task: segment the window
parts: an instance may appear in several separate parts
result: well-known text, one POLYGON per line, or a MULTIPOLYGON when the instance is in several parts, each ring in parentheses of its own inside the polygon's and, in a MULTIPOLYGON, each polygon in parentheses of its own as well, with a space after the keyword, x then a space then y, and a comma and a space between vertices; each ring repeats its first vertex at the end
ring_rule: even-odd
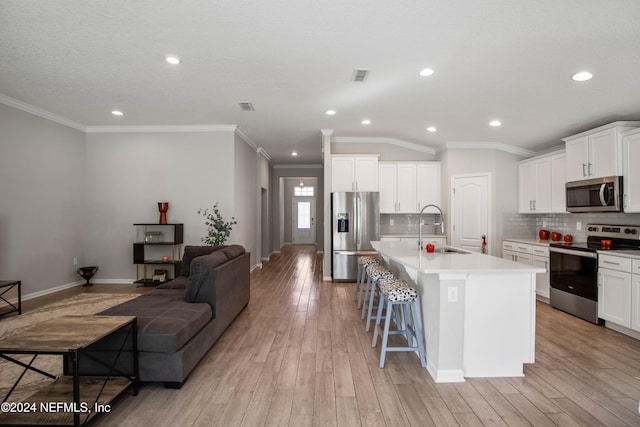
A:
POLYGON ((298 202, 298 229, 311 229, 311 219, 310 210, 311 202, 298 202))
POLYGON ((312 186, 305 186, 299 187, 301 186, 296 186, 294 189, 294 196, 306 196, 310 197, 314 196, 314 187, 312 186))

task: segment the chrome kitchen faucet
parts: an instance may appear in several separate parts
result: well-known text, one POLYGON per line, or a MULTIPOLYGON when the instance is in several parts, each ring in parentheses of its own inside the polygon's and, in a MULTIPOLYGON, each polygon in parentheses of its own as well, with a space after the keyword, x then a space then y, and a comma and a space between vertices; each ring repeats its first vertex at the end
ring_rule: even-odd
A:
MULTIPOLYGON (((419 214, 419 247, 421 251, 423 249, 422 242, 422 215, 424 210, 429 207, 435 207, 439 211, 440 215, 440 222, 435 222, 427 225, 441 226, 441 232, 444 236, 445 230, 445 216, 443 213, 442 209, 438 206, 434 204, 426 204, 421 210, 419 214)), ((428 224, 423 224, 426 225, 428 224)))

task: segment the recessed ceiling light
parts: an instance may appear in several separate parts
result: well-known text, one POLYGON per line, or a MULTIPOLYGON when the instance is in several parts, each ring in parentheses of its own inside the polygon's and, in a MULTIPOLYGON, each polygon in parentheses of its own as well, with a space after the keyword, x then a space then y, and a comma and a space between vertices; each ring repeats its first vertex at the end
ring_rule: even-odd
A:
POLYGON ((336 111, 334 110, 327 110, 326 113, 326 115, 335 115, 336 113, 336 111))
POLYGON ((425 68, 419 72, 420 76, 429 76, 433 74, 434 74, 434 70, 430 68, 425 68))
POLYGON ((583 72, 579 72, 573 75, 572 78, 575 81, 585 81, 590 80, 593 76, 592 74, 586 71, 581 71, 583 72))
POLYGON ((295 151, 294 151, 290 154, 293 156, 297 156, 299 154, 295 151))
POLYGON ((430 132, 436 132, 437 129, 435 127, 431 126, 427 128, 427 131, 430 132))
POLYGON ((490 122, 489 121, 489 125, 494 127, 498 127, 502 125, 502 123, 498 120, 494 120, 490 122))
POLYGON ((112 113, 112 115, 119 116, 123 116, 123 112, 122 112, 118 110, 114 110, 110 113, 112 113))
POLYGON ((181 61, 178 57, 171 55, 167 55, 165 59, 169 64, 176 65, 181 63, 181 61))
POLYGON ((371 120, 367 119, 365 119, 360 122, 364 125, 368 125, 371 124, 371 120))

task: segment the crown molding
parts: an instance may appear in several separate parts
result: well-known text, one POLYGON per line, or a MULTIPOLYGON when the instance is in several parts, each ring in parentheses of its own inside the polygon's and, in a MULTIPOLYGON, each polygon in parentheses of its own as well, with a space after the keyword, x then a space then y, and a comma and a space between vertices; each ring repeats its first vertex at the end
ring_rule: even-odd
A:
POLYGON ((156 132, 162 132, 166 133, 173 132, 220 132, 224 131, 229 132, 237 132, 237 126, 233 125, 150 125, 146 126, 86 126, 86 133, 133 133, 156 132))
POLYGON ((532 157, 536 155, 536 152, 518 147, 498 142, 447 142, 438 148, 438 153, 448 149, 486 149, 503 151, 512 154, 528 157, 532 157))
POLYGON ((274 169, 321 169, 325 166, 318 164, 278 164, 273 166, 274 169))
POLYGON ((86 132, 86 127, 79 123, 71 120, 64 117, 15 99, 2 94, 0 94, 0 102, 12 107, 63 125, 80 131, 86 132))
POLYGON ((376 143, 393 145, 430 154, 436 154, 436 150, 434 148, 404 141, 393 138, 381 137, 333 137, 331 142, 340 143, 369 144, 376 143))
POLYGON ((256 150, 258 154, 259 154, 266 158, 269 162, 271 161, 271 157, 266 151, 263 147, 258 147, 256 150))

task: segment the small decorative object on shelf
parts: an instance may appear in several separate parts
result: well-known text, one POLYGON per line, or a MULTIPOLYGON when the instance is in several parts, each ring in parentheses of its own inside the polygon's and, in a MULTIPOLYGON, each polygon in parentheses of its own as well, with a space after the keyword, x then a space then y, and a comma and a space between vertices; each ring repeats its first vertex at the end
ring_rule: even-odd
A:
POLYGON ((77 273, 86 280, 86 283, 82 286, 91 286, 90 280, 98 270, 99 268, 96 266, 85 266, 87 267, 82 267, 77 269, 77 273))
POLYGON ((216 202, 211 209, 198 209, 197 213, 203 215, 205 218, 205 224, 207 227, 207 236, 201 239, 204 244, 211 245, 224 245, 230 235, 233 225, 238 224, 232 216, 230 221, 226 221, 219 212, 218 206, 218 202, 216 202))
POLYGON ((159 222, 159 224, 167 224, 167 218, 166 214, 168 210, 169 205, 168 202, 158 202, 158 209, 160 213, 159 222))
POLYGON ((168 280, 167 279, 168 271, 164 269, 156 269, 152 277, 152 280, 158 282, 163 283, 168 280))
POLYGON ((481 249, 481 253, 485 254, 486 252, 486 248, 487 244, 486 239, 486 235, 482 235, 481 249))
POLYGON ((162 271, 165 272, 163 282, 170 281, 181 274, 181 260, 182 246, 184 242, 184 232, 182 223, 169 223, 165 224, 149 223, 136 223, 136 239, 133 244, 133 263, 137 265, 137 277, 135 283, 146 285, 158 285, 161 281, 156 276, 156 266, 162 265, 162 271))

